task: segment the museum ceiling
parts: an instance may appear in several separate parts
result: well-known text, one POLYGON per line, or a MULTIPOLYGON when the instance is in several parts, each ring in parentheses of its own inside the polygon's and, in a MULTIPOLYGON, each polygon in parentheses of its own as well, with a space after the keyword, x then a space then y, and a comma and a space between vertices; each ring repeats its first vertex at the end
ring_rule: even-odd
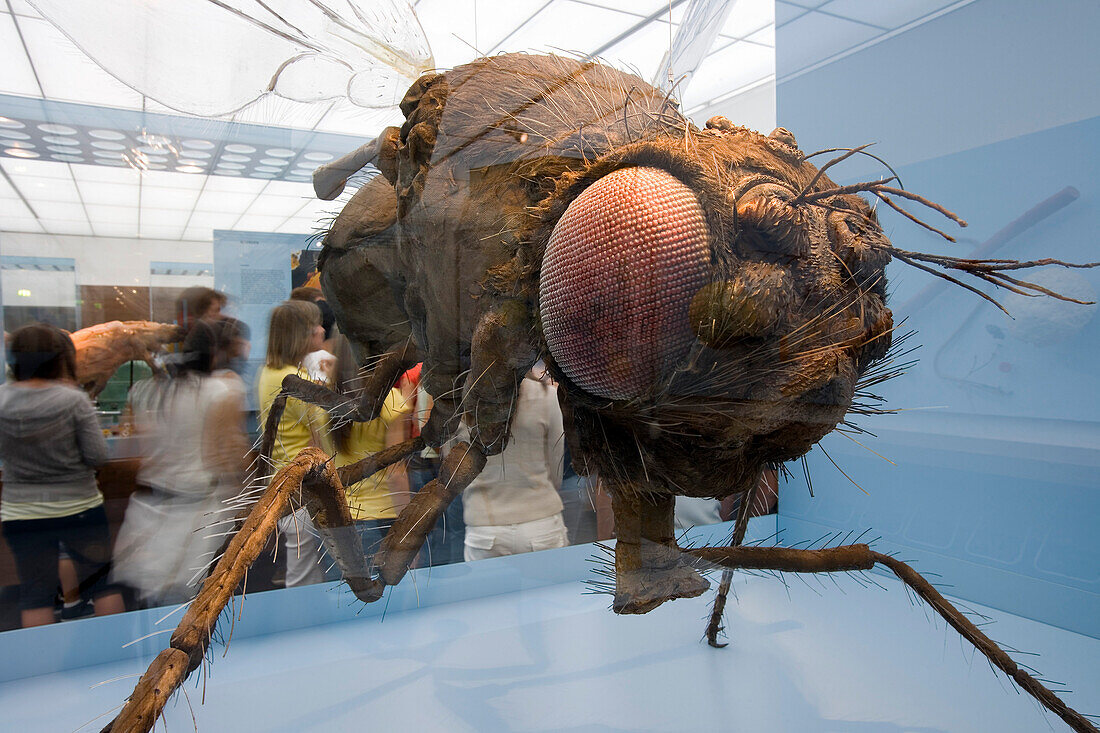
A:
MULTIPOLYGON (((402 120, 396 108, 367 109, 343 100, 308 104, 269 96, 222 120, 182 115, 118 82, 24 0, 1 0, 0 9, 0 197, 0 231, 197 241, 209 241, 214 228, 308 234, 335 205, 315 200, 308 179, 313 168, 352 149, 385 126, 402 120)), ((687 115, 701 120, 718 113, 737 118, 737 100, 747 92, 777 83, 775 32, 780 27, 787 38, 806 37, 783 56, 778 83, 968 4, 971 0, 915 0, 903 4, 858 0, 740 0, 733 3, 714 41, 679 94, 687 115)), ((483 55, 519 50, 596 55, 652 81, 659 75, 661 55, 692 4, 689 0, 519 0, 497 5, 484 0, 422 0, 412 3, 438 67, 453 67, 483 55)))

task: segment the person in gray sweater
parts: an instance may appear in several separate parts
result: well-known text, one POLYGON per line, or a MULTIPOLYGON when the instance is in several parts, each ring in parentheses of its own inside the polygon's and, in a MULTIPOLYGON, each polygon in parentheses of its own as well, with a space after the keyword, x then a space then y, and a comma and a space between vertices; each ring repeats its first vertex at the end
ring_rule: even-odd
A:
MULTIPOLYGON (((561 411, 557 399, 556 385, 545 375, 544 368, 536 367, 521 382, 515 414, 510 427, 511 439, 502 453, 489 457, 482 472, 464 491, 462 496, 466 528, 464 542, 464 559, 468 561, 567 546, 568 537, 562 514, 563 504, 559 494, 563 473, 564 437, 561 411)), ((464 426, 459 434, 467 434, 464 426)))
POLYGON ((58 585, 58 561, 61 544, 77 566, 79 584, 92 595, 97 616, 124 611, 121 594, 106 582, 110 564, 110 539, 102 495, 96 483, 95 468, 107 462, 108 450, 89 397, 72 383, 75 372, 75 349, 67 333, 43 323, 20 327, 13 335, 8 355, 16 381, 0 386, 0 459, 3 463, 3 491, 0 497, 0 529, 13 554, 20 579, 21 622, 24 627, 53 623, 54 594, 58 585))

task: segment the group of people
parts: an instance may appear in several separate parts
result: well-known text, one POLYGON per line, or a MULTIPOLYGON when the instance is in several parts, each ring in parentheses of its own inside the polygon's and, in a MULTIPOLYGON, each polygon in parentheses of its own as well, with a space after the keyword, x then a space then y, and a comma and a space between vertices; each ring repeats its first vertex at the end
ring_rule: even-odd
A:
MULTIPOLYGON (((92 402, 74 383, 74 349, 68 333, 41 323, 14 332, 8 351, 14 379, 0 387, 0 457, 4 467, 0 523, 19 572, 21 621, 24 627, 54 622, 59 568, 74 567, 80 595, 69 603, 92 603, 97 616, 125 610, 123 591, 142 607, 189 601, 207 575, 238 518, 233 500, 251 480, 264 481, 309 445, 323 449, 341 467, 416 435, 431 410, 431 399, 419 385, 420 366, 406 373, 389 393, 379 414, 372 422, 331 424, 326 411, 293 398, 287 399, 270 460, 257 474, 249 458, 252 441, 246 425, 246 386, 239 367, 250 351, 247 326, 221 312, 226 296, 208 288, 190 288, 177 301, 177 320, 186 335, 179 349, 168 356, 166 374, 135 383, 128 401, 133 433, 141 440, 141 467, 113 548, 95 471, 109 456, 92 402)), ((569 472, 556 385, 539 365, 522 379, 507 449, 489 458, 484 469, 438 522, 416 564, 441 564, 552 548, 609 537, 606 529, 597 537, 595 481, 569 472)), ((359 385, 359 368, 347 339, 339 334, 319 289, 298 288, 270 313, 265 360, 253 383, 262 426, 287 375, 298 375, 352 397, 359 385)), ((371 557, 410 496, 436 477, 442 456, 427 447, 409 461, 346 487, 346 496, 365 557, 371 557)), ((298 507, 279 521, 286 587, 339 579, 340 570, 328 556, 306 509, 298 507)), ((719 520, 717 502, 705 508, 710 522, 719 520)), ((450 444, 468 437, 463 425, 450 444)))

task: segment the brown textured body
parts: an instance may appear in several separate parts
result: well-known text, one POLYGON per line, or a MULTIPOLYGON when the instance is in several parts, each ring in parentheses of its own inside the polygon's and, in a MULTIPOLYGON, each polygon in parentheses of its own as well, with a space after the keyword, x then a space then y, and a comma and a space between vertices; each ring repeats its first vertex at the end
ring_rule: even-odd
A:
MULTIPOLYGON (((520 381, 537 359, 543 358, 558 381, 567 438, 578 473, 597 472, 611 493, 616 522, 614 611, 642 614, 669 600, 700 595, 710 585, 696 571, 701 564, 798 572, 853 572, 884 564, 1016 682, 1080 732, 1096 729, 1015 664, 911 568, 864 545, 813 550, 773 547, 680 549, 673 528, 674 495, 721 497, 753 490, 763 467, 800 457, 845 418, 862 375, 890 346, 893 323, 886 301, 885 266, 892 256, 921 268, 924 261, 1015 288, 1030 286, 997 273, 1037 264, 960 260, 895 250, 860 191, 918 202, 962 222, 919 196, 887 185, 893 178, 839 188, 823 171, 861 150, 854 149, 816 168, 783 128, 765 136, 715 117, 701 130, 682 117, 667 97, 638 79, 591 61, 513 54, 484 59, 418 80, 401 102, 405 125, 387 129, 372 145, 379 174, 356 193, 328 231, 320 261, 322 285, 342 329, 372 372, 354 401, 290 375, 268 417, 260 453, 269 456, 285 400, 291 397, 326 406, 334 420, 371 420, 400 372, 422 359, 422 384, 435 400, 423 441, 439 448, 464 419, 471 437, 448 454, 439 473, 404 509, 367 567, 340 549, 339 534, 350 530, 337 474, 317 472, 325 457, 312 453, 279 472, 187 614, 171 642, 196 664, 206 647, 211 625, 247 566, 247 549, 262 544, 296 485, 312 497, 306 501, 358 598, 371 603, 402 577, 444 509, 506 444, 520 381), (619 358, 571 331, 589 322, 621 342, 662 360, 631 373, 606 360, 619 358), (592 185, 630 168, 643 169, 660 202, 692 200, 698 205, 646 208, 637 190, 592 185), (587 212, 596 217, 606 204, 626 214, 555 237, 559 223, 591 186, 587 212), (632 295, 647 283, 658 283, 657 310, 686 317, 671 330, 639 313, 632 295), (700 211, 706 226, 663 226, 683 210, 700 211), (684 292, 667 262, 692 262, 691 288, 684 292), (624 239, 664 256, 620 257, 624 239), (608 256, 579 260, 570 249, 594 248, 608 256)), ((413 441, 340 472, 346 478, 410 454, 423 444, 413 441)), ((735 546, 744 539, 751 492, 733 533, 735 546)), ((135 696, 126 709, 160 710, 135 696)), ((713 620, 707 634, 712 645, 720 622, 713 620)))

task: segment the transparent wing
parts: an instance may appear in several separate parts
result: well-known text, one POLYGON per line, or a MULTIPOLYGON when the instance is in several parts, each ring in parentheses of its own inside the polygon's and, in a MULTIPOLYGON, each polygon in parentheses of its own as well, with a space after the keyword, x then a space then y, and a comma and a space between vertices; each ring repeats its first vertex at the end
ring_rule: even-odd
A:
POLYGON ((434 63, 427 41, 411 7, 402 0, 108 0, 28 0, 100 67, 128 86, 166 106, 190 114, 219 117, 239 110, 268 93, 302 103, 344 98, 361 107, 385 107, 396 103, 409 85, 434 63))

